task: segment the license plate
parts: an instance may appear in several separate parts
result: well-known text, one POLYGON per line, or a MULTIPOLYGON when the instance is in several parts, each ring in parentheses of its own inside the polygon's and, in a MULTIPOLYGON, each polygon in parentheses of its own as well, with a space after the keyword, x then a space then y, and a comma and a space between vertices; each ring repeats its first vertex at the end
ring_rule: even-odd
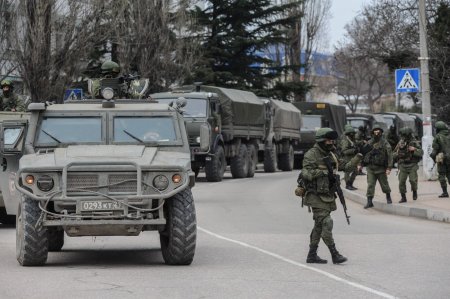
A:
POLYGON ((83 201, 80 203, 81 207, 81 211, 95 211, 114 210, 123 210, 123 204, 118 202, 108 201, 83 201))

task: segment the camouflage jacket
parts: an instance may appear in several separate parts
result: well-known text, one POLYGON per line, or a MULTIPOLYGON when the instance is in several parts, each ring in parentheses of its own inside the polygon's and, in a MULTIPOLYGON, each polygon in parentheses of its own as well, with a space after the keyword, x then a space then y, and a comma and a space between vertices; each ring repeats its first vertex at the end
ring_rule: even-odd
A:
POLYGON ((369 142, 373 147, 372 151, 366 154, 364 158, 364 164, 370 168, 383 170, 383 171, 387 169, 391 169, 393 165, 393 158, 392 149, 389 143, 382 137, 377 143, 373 138, 369 142))
POLYGON ((436 135, 433 141, 432 146, 432 152, 430 156, 434 161, 436 158, 437 154, 442 153, 444 153, 444 158, 446 163, 450 163, 450 136, 448 130, 440 130, 436 135))
POLYGON ((1 104, 0 110, 5 111, 13 111, 22 112, 26 111, 25 105, 18 95, 13 92, 9 97, 4 96, 6 95, 1 94, 0 97, 0 106, 1 104))
MULTIPOLYGON (((320 208, 332 211, 336 209, 335 196, 328 178, 328 171, 323 159, 325 156, 330 156, 332 161, 335 160, 330 152, 324 150, 316 143, 311 149, 306 152, 303 162, 302 174, 306 186, 305 205, 316 208, 320 208)), ((333 165, 334 170, 337 165, 333 165)))
POLYGON ((346 136, 341 140, 340 145, 340 157, 343 163, 348 163, 358 152, 356 142, 352 141, 348 136, 346 136))
POLYGON ((393 152, 393 159, 399 163, 399 165, 417 164, 422 158, 423 152, 419 140, 414 139, 407 141, 402 138, 396 146, 393 152), (409 151, 408 148, 410 145, 417 149, 413 151, 409 151))

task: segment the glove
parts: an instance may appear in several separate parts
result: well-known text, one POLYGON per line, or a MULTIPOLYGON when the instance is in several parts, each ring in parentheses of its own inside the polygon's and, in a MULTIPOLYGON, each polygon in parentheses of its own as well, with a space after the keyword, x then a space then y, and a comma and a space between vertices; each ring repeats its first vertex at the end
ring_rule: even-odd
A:
POLYGON ((370 152, 371 150, 372 152, 373 146, 370 144, 367 143, 360 147, 360 152, 363 156, 370 152))
POLYGON ((297 196, 302 197, 304 196, 306 191, 305 188, 298 186, 295 190, 295 195, 297 196))

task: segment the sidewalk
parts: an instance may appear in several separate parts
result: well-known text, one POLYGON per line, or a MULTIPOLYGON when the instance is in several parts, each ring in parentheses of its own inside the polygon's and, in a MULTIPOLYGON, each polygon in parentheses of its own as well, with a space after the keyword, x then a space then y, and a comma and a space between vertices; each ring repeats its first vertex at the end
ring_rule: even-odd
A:
MULTIPOLYGON (((398 203, 401 198, 398 185, 397 169, 393 169, 391 173, 388 177, 389 184, 391 189, 392 204, 387 204, 385 195, 381 190, 379 183, 377 182, 374 200, 373 199, 374 209, 392 214, 414 217, 450 223, 450 198, 437 198, 443 192, 438 181, 429 181, 424 178, 422 168, 418 171, 419 176, 418 193, 418 200, 412 201, 412 194, 409 182, 408 180, 406 184, 407 188, 407 202, 402 204, 398 203)), ((357 175, 354 185, 359 190, 352 191, 346 190, 344 181, 341 185, 345 198, 359 203, 364 206, 367 201, 366 195, 367 179, 367 175, 357 175)), ((343 178, 343 172, 340 177, 343 178)))

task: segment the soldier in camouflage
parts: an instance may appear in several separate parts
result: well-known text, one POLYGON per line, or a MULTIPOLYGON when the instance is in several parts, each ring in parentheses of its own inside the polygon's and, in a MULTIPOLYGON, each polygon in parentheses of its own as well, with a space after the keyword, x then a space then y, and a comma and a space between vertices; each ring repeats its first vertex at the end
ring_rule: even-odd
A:
POLYGON ((418 176, 417 172, 419 167, 418 164, 422 158, 423 152, 419 141, 414 138, 412 129, 408 127, 400 129, 400 134, 401 138, 399 142, 395 147, 393 155, 394 161, 398 161, 399 175, 399 188, 401 196, 400 204, 407 202, 406 194, 407 190, 406 185, 406 181, 408 177, 410 182, 413 195, 413 200, 417 200, 418 176))
POLYGON ((2 94, 0 94, 0 110, 4 111, 19 112, 24 112, 26 109, 24 103, 14 91, 13 89, 14 89, 13 83, 9 80, 4 80, 0 83, 2 90, 2 94))
POLYGON ((364 164, 367 169, 367 203, 365 209, 373 207, 373 199, 375 192, 375 186, 377 181, 379 181, 383 192, 386 196, 387 203, 391 205, 392 201, 390 194, 391 190, 387 178, 391 171, 393 163, 393 158, 391 146, 389 144, 383 137, 383 130, 380 125, 381 124, 375 123, 371 131, 372 135, 372 139, 367 143, 372 146, 372 150, 364 157, 364 164))
MULTIPOLYGON (((341 183, 336 181, 335 176, 329 176, 327 168, 323 159, 329 156, 333 162, 334 169, 336 172, 338 161, 336 156, 333 152, 335 149, 334 142, 338 137, 337 132, 329 128, 321 128, 316 133, 316 144, 305 154, 303 162, 303 168, 301 174, 303 180, 305 184, 306 191, 303 203, 313 210, 314 227, 310 235, 310 241, 309 252, 307 258, 307 263, 327 263, 327 261, 322 259, 317 255, 317 250, 321 238, 329 249, 331 254, 333 263, 338 264, 347 261, 347 258, 341 255, 336 248, 332 233, 333 221, 330 215, 332 211, 336 210, 335 195, 334 191, 335 185, 341 183)), ((356 165, 361 161, 362 155, 358 154, 351 161, 356 165)))
POLYGON ((340 142, 340 158, 339 162, 342 163, 342 168, 344 171, 344 180, 346 184, 346 189, 351 190, 355 190, 358 189, 354 187, 353 184, 357 175, 358 167, 350 162, 354 156, 358 153, 358 148, 356 144, 355 137, 355 131, 353 127, 347 127, 346 125, 345 131, 345 135, 340 142))
POLYGON ((442 193, 438 198, 448 198, 449 196, 447 189, 447 179, 450 183, 450 138, 447 125, 442 121, 438 121, 435 125, 436 131, 436 135, 433 141, 432 148, 433 148, 432 152, 430 156, 437 164, 437 168, 439 177, 439 181, 442 189, 442 193))

